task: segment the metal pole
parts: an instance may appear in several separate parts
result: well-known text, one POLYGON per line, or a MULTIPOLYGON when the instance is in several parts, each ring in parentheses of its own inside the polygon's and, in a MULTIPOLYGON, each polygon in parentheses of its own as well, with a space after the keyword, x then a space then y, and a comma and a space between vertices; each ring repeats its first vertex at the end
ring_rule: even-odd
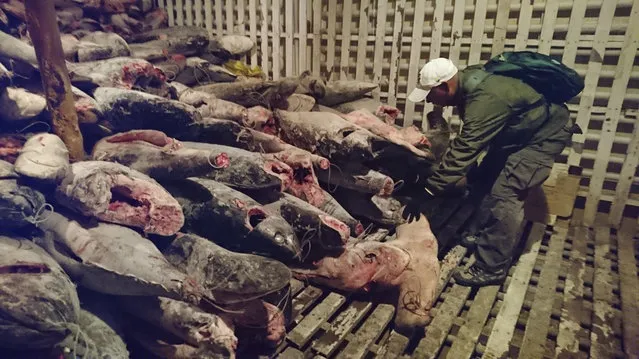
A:
POLYGON ((30 36, 35 49, 41 74, 42 82, 49 112, 51 113, 54 133, 60 137, 67 147, 71 161, 79 161, 85 159, 85 154, 83 146, 83 138, 78 125, 78 120, 71 84, 66 66, 59 33, 54 5, 52 0, 26 0, 25 3, 27 24, 30 36))

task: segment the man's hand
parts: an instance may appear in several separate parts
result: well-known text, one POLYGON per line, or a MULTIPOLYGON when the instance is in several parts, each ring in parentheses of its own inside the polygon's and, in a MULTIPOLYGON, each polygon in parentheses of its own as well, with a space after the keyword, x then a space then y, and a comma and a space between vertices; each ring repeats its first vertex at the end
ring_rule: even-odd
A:
POLYGON ((422 211, 423 205, 434 198, 432 194, 424 188, 420 191, 416 191, 404 199, 405 206, 402 212, 402 217, 409 223, 414 220, 418 220, 423 212, 422 211))

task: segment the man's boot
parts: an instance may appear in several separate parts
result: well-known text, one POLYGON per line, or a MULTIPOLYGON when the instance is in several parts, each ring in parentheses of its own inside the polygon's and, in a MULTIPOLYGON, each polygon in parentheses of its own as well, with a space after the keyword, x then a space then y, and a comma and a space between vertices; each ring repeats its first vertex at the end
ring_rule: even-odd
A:
POLYGON ((479 287, 484 286, 502 284, 508 275, 507 267, 496 269, 487 269, 477 263, 473 263, 469 268, 461 268, 456 271, 453 276, 457 284, 467 286, 475 286, 479 287))

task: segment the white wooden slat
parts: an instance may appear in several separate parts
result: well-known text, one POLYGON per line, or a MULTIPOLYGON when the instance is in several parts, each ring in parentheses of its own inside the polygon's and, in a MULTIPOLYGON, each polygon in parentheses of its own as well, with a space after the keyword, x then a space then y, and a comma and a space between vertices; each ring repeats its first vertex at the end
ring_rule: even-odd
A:
MULTIPOLYGON (((422 48, 423 34, 423 26, 425 14, 425 1, 415 1, 415 17, 413 23, 412 41, 410 54, 409 67, 407 90, 407 95, 416 88, 420 66, 423 65, 423 61, 420 57, 422 48)), ((403 126, 407 127, 411 126, 414 120, 414 113, 415 103, 407 100, 405 106, 405 112, 403 126)))
POLYGON ((313 55, 312 64, 313 69, 312 71, 314 76, 320 76, 321 67, 320 66, 322 61, 320 54, 321 41, 322 11, 322 0, 313 0, 313 40, 312 51, 313 55))
POLYGON ((307 5, 307 1, 299 1, 299 48, 298 55, 299 53, 298 73, 301 73, 305 71, 310 68, 307 63, 307 46, 308 42, 307 33, 307 18, 308 12, 307 5))
POLYGON ((184 5, 185 13, 185 19, 186 25, 191 26, 193 26, 193 0, 184 0, 185 2, 185 7, 184 5))
POLYGON ((269 49, 268 22, 269 0, 260 0, 261 6, 261 64, 262 70, 269 79, 270 77, 269 49))
MULTIPOLYGON (((450 45, 449 54, 449 58, 451 61, 459 66, 459 62, 461 49, 461 39, 463 35, 463 24, 465 16, 465 8, 466 0, 454 0, 454 7, 451 31, 451 37, 449 41, 450 45)), ((449 120, 452 116, 453 112, 453 106, 446 106, 443 113, 444 118, 449 120)))
POLYGON ((550 52, 553 35, 555 28, 555 24, 557 17, 557 13, 559 4, 559 0, 547 0, 544 12, 542 28, 539 45, 538 52, 544 54, 549 54, 550 52))
MULTIPOLYGON (((232 34, 235 32, 234 27, 234 17, 235 1, 233 0, 227 0, 225 1, 226 23, 226 34, 232 34)), ((217 0, 220 1, 222 0, 217 0)))
POLYGON ((573 145, 568 160, 568 164, 572 166, 580 166, 580 151, 581 153, 587 132, 591 105, 593 105, 603 61, 603 56, 605 52, 607 39, 612 24, 617 3, 617 0, 606 0, 606 6, 602 8, 599 15, 599 19, 595 34, 595 39, 592 50, 587 72, 584 80, 585 86, 580 96, 580 105, 576 123, 581 127, 583 134, 577 134, 573 135, 573 145))
POLYGON ((273 67, 272 80, 279 80, 281 73, 281 60, 280 36, 281 32, 280 23, 281 11, 280 0, 273 0, 271 10, 272 8, 272 52, 273 67))
POLYGON ((396 106, 397 96, 397 81, 399 68, 400 54, 402 43, 401 38, 403 31, 403 21, 406 3, 406 0, 396 0, 396 4, 394 13, 395 15, 394 20, 391 50, 391 64, 389 76, 388 104, 392 106, 396 106))
POLYGON ((493 45, 491 53, 491 57, 495 56, 500 53, 503 52, 507 30, 507 26, 509 18, 511 0, 499 0, 498 4, 496 17, 495 24, 495 29, 493 37, 493 45))
POLYGON ((245 4, 246 0, 237 0, 237 10, 238 12, 237 19, 236 23, 238 27, 237 32, 240 35, 245 35, 246 33, 245 18, 245 4))
POLYGON ((184 7, 183 0, 176 0, 176 4, 175 8, 176 12, 176 23, 179 27, 184 25, 184 7))
POLYGON ((568 31, 566 35, 566 39, 562 61, 566 66, 570 67, 574 66, 583 23, 585 16, 587 3, 584 1, 576 1, 572 8, 568 31))
POLYGON ((340 64, 340 74, 339 78, 343 80, 347 79, 349 67, 350 52, 351 38, 351 28, 352 16, 353 0, 344 0, 343 4, 342 33, 340 51, 341 51, 340 64))
MULTIPOLYGON (((387 16, 388 0, 377 0, 376 22, 375 37, 374 59, 373 66, 373 83, 380 84, 382 77, 382 66, 385 43, 384 41, 387 16)), ((380 101, 380 89, 379 87, 372 92, 373 97, 376 101, 380 101)))
POLYGON ((357 45, 357 55, 355 79, 358 80, 363 80, 364 76, 364 67, 366 56, 366 48, 369 30, 369 17, 371 5, 369 0, 360 0, 360 13, 359 30, 358 28, 359 35, 357 45))
POLYGON ((251 65, 257 65, 257 9, 256 0, 249 0, 249 24, 250 37, 252 41, 256 44, 255 48, 251 51, 251 65))
POLYGON ((174 1, 176 0, 167 0, 167 6, 168 20, 168 24, 170 27, 176 25, 175 20, 175 16, 174 1))
POLYGON ((194 0, 194 25, 198 27, 200 27, 204 24, 202 15, 203 8, 202 4, 202 0, 194 0))
POLYGON ((630 76, 637 51, 639 43, 639 0, 635 0, 632 10, 628 27, 626 33, 625 45, 619 58, 616 69, 610 97, 606 114, 606 120, 603 124, 602 135, 597 147, 597 154, 593 169, 593 175, 590 180, 589 191, 584 210, 584 222, 588 225, 592 224, 596 215, 601 193, 607 170, 608 164, 608 158, 610 157, 617 127, 619 120, 622 115, 621 110, 630 76))
POLYGON ((293 0, 285 0, 285 56, 286 60, 285 65, 285 73, 287 77, 293 75, 293 65, 294 61, 293 52, 293 34, 295 30, 293 22, 293 0))
POLYGON ((216 34, 219 36, 223 35, 223 11, 222 0, 216 0, 214 1, 215 5, 215 16, 216 30, 216 34))
POLYGON ((634 179, 634 175, 639 164, 639 125, 634 126, 633 136, 628 148, 624 162, 619 176, 620 180, 617 184, 615 197, 610 212, 609 223, 614 227, 618 227, 621 222, 624 210, 630 191, 634 179))
POLYGON ((612 307, 613 287, 617 282, 612 275, 610 259, 610 228, 600 226, 595 229, 595 243, 594 264, 595 268, 593 286, 593 305, 592 328, 590 338, 591 342, 590 353, 590 358, 597 359, 614 358, 615 349, 613 338, 614 336, 612 319, 614 316, 613 312, 617 309, 612 307))
POLYGON ((533 7, 533 3, 530 1, 522 0, 521 4, 519 20, 518 21, 518 28, 515 40, 515 44, 514 51, 520 51, 525 49, 529 38, 529 34, 532 17, 533 7))
POLYGON ((165 8, 165 1, 163 0, 158 0, 158 7, 161 8, 165 8))
POLYGON ((481 54, 481 49, 484 38, 484 29, 487 10, 487 0, 477 0, 475 12, 473 22, 473 28, 471 40, 471 44, 469 57, 468 64, 471 65, 479 63, 481 54))
POLYGON ((209 36, 212 36, 214 32, 213 27, 213 15, 212 4, 212 0, 204 0, 204 8, 205 26, 209 34, 209 36))
POLYGON ((360 0, 359 7, 359 36, 357 40, 357 64, 355 67, 355 80, 364 80, 364 67, 366 55, 366 45, 368 45, 368 25, 370 20, 369 18, 371 6, 370 0, 360 0))
POLYGON ((328 24, 327 29, 328 33, 327 44, 327 58, 326 65, 327 71, 330 76, 325 80, 330 80, 334 71, 335 67, 336 28, 337 4, 337 0, 329 0, 328 5, 328 24))
MULTIPOLYGON (((445 9, 446 5, 446 0, 435 0, 435 7, 432 22, 432 28, 430 48, 429 59, 434 59, 440 57, 442 42, 442 35, 445 9)), ((428 128, 427 114, 432 111, 434 107, 433 104, 425 102, 422 114, 422 129, 426 131, 428 128)), ((421 68, 422 63, 418 64, 410 64, 421 68)))
POLYGON ((530 249, 520 256, 505 296, 505 299, 499 311, 489 337, 484 354, 482 358, 492 359, 497 358, 506 357, 509 350, 509 344, 514 333, 516 323, 524 301, 524 296, 520 293, 525 293, 534 267, 544 233, 544 225, 539 223, 534 223, 532 230, 529 236, 530 249))
POLYGON ((636 320, 639 316, 639 279, 637 275, 635 253, 633 242, 633 238, 637 233, 636 222, 629 218, 624 218, 620 230, 617 235, 618 241, 618 248, 623 250, 618 250, 619 263, 621 307, 624 314, 623 321, 623 340, 624 352, 627 358, 639 358, 639 324, 636 320))

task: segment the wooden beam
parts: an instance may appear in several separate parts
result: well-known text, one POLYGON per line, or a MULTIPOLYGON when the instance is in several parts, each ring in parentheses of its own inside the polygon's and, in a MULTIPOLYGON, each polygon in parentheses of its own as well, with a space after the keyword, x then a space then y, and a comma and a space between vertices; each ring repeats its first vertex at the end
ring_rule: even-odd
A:
POLYGON ((496 17, 495 24, 495 29, 493 37, 493 45, 491 53, 491 58, 503 52, 507 30, 507 26, 509 18, 511 0, 499 0, 498 4, 496 17))
MULTIPOLYGON (((415 1, 415 17, 413 21, 412 43, 411 45, 409 65, 408 81, 406 94, 410 94, 416 87, 418 80, 418 75, 420 68, 420 66, 424 64, 424 59, 420 58, 422 47, 423 35, 423 25, 425 17, 425 1, 415 1)), ((414 113, 415 103, 406 100, 403 126, 407 127, 411 126, 414 120, 414 113)))
POLYGON ((322 17, 322 0, 313 0, 313 40, 312 51, 313 55, 312 64, 313 72, 312 70, 314 76, 320 76, 321 66, 322 61, 321 52, 321 39, 322 17))
POLYGON ((185 24, 189 26, 193 26, 193 0, 184 0, 185 3, 183 8, 182 9, 185 13, 185 24))
POLYGON ((281 31, 280 22, 281 11, 280 0, 272 0, 272 30, 273 34, 272 43, 272 57, 273 65, 272 80, 279 80, 281 75, 281 58, 280 35, 281 31))
MULTIPOLYGON (((215 15, 216 29, 216 33, 219 37, 220 36, 224 35, 223 22, 223 17, 222 0, 215 0, 215 15)), ((207 0, 205 1, 213 2, 213 0, 207 0)))
MULTIPOLYGON (((385 46, 384 40, 385 36, 385 28, 387 17, 388 0, 377 0, 378 4, 376 14, 377 14, 376 18, 377 24, 375 32, 374 64, 373 65, 373 83, 380 84, 382 77, 382 65, 385 46)), ((373 97, 376 101, 380 101, 380 89, 379 87, 372 92, 373 97)))
POLYGON ((533 1, 522 1, 521 3, 520 14, 518 22, 518 28, 515 40, 514 51, 520 51, 526 49, 527 43, 529 39, 529 33, 531 24, 533 8, 533 1))
POLYGON ((636 322, 639 317, 639 279, 637 276, 637 272, 635 256, 635 245, 633 237, 637 234, 637 222, 629 218, 624 218, 621 225, 620 231, 617 233, 621 299, 621 307, 623 314, 623 334, 624 352, 628 358, 639 358, 639 323, 636 322))
POLYGON ((486 15, 487 0, 477 0, 475 13, 473 21, 473 28, 471 42, 470 53, 469 57, 468 64, 471 65, 479 63, 481 54, 481 49, 484 38, 484 30, 486 15))
POLYGON ((25 10, 28 29, 34 48, 41 74, 42 84, 47 103, 48 110, 51 115, 53 131, 66 145, 71 161, 80 161, 85 159, 82 134, 79 129, 77 113, 75 109, 75 103, 61 42, 54 5, 52 1, 32 0, 25 0, 25 10))
POLYGON ((580 106, 576 123, 581 127, 583 134, 577 134, 573 135, 573 145, 568 160, 568 164, 572 166, 580 166, 580 155, 582 151, 586 133, 588 132, 588 125, 591 105, 593 105, 603 61, 603 57, 606 51, 606 41, 612 25, 617 2, 617 0, 607 0, 607 6, 602 8, 599 16, 599 20, 595 34, 595 40, 591 51, 591 55, 585 80, 585 87, 580 96, 580 106))
POLYGON ((538 52, 544 54, 549 54, 553 37, 558 8, 559 0, 547 0, 545 5, 542 27, 539 45, 538 52))
POLYGON ((209 36, 213 36, 214 33, 213 28, 213 15, 212 4, 212 0, 204 0, 204 4, 205 12, 204 17, 205 15, 205 24, 207 31, 208 29, 209 36))
POLYGON ((371 5, 369 0, 360 0, 360 13, 359 26, 358 30, 359 34, 357 45, 356 69, 355 78, 357 80, 363 80, 365 67, 364 67, 366 55, 366 48, 369 30, 369 17, 371 5))
POLYGON ((395 13, 393 31, 393 38, 391 48, 391 62, 389 76, 388 104, 395 107, 397 100, 397 81, 399 68, 400 54, 402 44, 401 39, 403 31, 404 15, 406 3, 406 0, 396 0, 395 13))
POLYGON ((167 3, 168 23, 169 27, 175 26, 176 25, 175 20, 175 16, 174 1, 176 0, 165 0, 167 1, 167 3))
POLYGON ((268 0, 260 0, 261 8, 261 64, 262 70, 266 75, 267 77, 271 78, 269 71, 270 71, 269 54, 269 49, 268 22, 268 17, 270 5, 268 0))
MULTIPOLYGON (((444 12, 446 4, 446 0, 435 0, 435 8, 431 25, 432 27, 431 43, 429 55, 429 59, 439 58, 441 53, 442 41, 442 34, 444 19, 444 12)), ((432 111, 434 107, 433 104, 424 102, 422 114, 422 129, 426 132, 428 129, 427 114, 432 111)))
POLYGON ((299 4, 299 44, 297 73, 298 74, 310 69, 307 64, 307 49, 308 45, 307 30, 307 8, 308 4, 307 1, 300 1, 299 4))
POLYGON ((336 28, 337 6, 337 0, 328 0, 328 24, 327 28, 328 33, 327 44, 327 59, 326 63, 327 81, 331 78, 335 69, 335 54, 336 28))
MULTIPOLYGON (((293 41, 294 26, 293 17, 293 0, 285 0, 285 15, 284 13, 285 21, 285 74, 288 78, 293 75, 294 64, 293 41)), ((296 52, 299 54, 300 51, 296 52)))
POLYGON ((258 55, 257 46, 257 7, 256 0, 249 0, 249 21, 250 25, 249 26, 250 36, 251 40, 255 43, 255 48, 251 52, 251 65, 254 66, 258 64, 258 60, 257 53, 258 55))
POLYGON ((341 53, 340 62, 340 74, 339 78, 342 80, 346 80, 348 75, 349 64, 350 56, 351 34, 351 26, 352 16, 353 0, 343 0, 342 37, 340 49, 341 53))
MULTIPOLYGON (((228 35, 232 34, 235 32, 234 27, 234 11, 235 7, 234 0, 226 0, 225 2, 226 18, 226 32, 224 32, 228 35)), ((216 2, 220 2, 221 4, 221 0, 216 0, 216 2)))
POLYGON ((203 24, 204 26, 203 13, 202 15, 203 9, 202 0, 193 0, 195 1, 194 6, 195 17, 194 18, 194 25, 198 27, 202 27, 203 24))
POLYGON ((610 213, 610 217, 609 222, 613 227, 618 228, 622 218, 627 199, 628 199, 631 187, 636 178, 635 179, 635 174, 637 167, 639 164, 639 125, 634 125, 634 129, 632 138, 627 150, 623 166, 619 175, 619 182, 617 183, 615 196, 610 213))

